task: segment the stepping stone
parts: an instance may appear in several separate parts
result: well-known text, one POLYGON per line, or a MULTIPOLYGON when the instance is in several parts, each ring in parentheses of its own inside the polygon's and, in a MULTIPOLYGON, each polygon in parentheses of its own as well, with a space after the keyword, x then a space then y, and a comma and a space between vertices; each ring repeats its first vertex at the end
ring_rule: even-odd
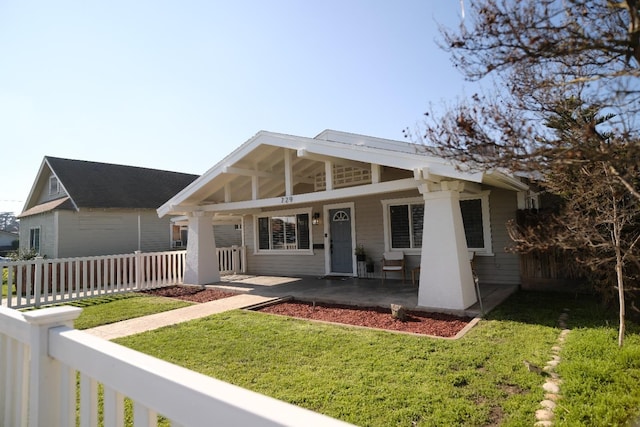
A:
POLYGON ((558 394, 560 390, 558 384, 555 383, 550 381, 548 381, 543 384, 543 389, 548 392, 551 393, 558 394))
POLYGON ((541 421, 550 421, 552 420, 554 416, 553 412, 547 409, 540 409, 535 412, 535 414, 536 420, 541 421))
POLYGON ((546 409, 553 410, 557 407, 555 406, 557 406, 555 402, 551 400, 547 399, 544 400, 539 403, 546 409))
POLYGON ((549 420, 545 421, 537 421, 534 425, 534 427, 549 427, 553 426, 553 422, 549 420))

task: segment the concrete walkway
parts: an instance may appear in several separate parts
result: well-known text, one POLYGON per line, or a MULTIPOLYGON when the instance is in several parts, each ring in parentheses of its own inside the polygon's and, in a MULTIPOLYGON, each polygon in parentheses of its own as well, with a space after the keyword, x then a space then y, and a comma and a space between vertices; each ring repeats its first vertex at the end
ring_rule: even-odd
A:
POLYGON ((266 297, 257 295, 245 294, 239 294, 239 295, 168 311, 122 321, 85 330, 83 331, 106 340, 110 340, 184 322, 230 310, 243 308, 277 299, 276 297, 266 297))

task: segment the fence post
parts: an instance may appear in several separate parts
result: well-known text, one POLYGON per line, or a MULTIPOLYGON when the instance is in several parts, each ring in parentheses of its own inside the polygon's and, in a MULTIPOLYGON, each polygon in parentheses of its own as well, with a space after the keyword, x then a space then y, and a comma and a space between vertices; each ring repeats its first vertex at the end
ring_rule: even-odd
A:
POLYGON ((58 426, 61 412, 60 379, 60 363, 49 356, 49 330, 54 327, 63 326, 73 327, 73 321, 81 314, 82 308, 66 306, 60 306, 22 313, 25 319, 31 325, 30 342, 30 348, 29 409, 29 427, 58 426))
POLYGON ((233 274, 237 274, 240 260, 238 248, 238 246, 234 245, 230 248, 232 248, 232 268, 233 274))
POLYGON ((135 256, 135 287, 136 291, 141 289, 142 270, 143 266, 142 259, 142 253, 139 249, 134 252, 135 256))
POLYGON ((41 306, 40 302, 42 291, 42 281, 43 273, 42 275, 43 259, 42 255, 35 257, 34 269, 33 286, 33 290, 34 304, 37 309, 41 306))

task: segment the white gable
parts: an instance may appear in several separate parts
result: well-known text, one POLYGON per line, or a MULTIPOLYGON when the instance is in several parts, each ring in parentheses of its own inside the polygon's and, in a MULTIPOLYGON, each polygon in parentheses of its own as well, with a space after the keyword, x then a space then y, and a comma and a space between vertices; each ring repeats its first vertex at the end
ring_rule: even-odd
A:
POLYGON ((261 131, 247 141, 158 209, 158 215, 181 214, 207 206, 209 210, 222 210, 224 205, 230 209, 248 209, 268 206, 279 197, 296 195, 296 202, 301 203, 333 197, 351 197, 350 187, 366 185, 369 192, 385 192, 417 187, 422 182, 429 181, 438 182, 443 179, 454 179, 478 184, 483 183, 511 189, 521 189, 526 188, 516 180, 503 174, 470 173, 462 171, 450 162, 427 154, 421 145, 329 130, 325 130, 314 138, 304 137, 261 131))

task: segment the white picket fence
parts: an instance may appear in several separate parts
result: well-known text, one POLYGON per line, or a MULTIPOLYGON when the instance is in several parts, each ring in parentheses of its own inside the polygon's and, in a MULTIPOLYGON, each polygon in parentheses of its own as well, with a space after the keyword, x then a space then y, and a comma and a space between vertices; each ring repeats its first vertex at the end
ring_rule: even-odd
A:
POLYGON ((200 374, 73 329, 72 322, 80 313, 82 309, 66 306, 23 312, 0 306, 0 426, 44 427, 92 426, 123 427, 126 419, 133 420, 133 426, 157 426, 158 415, 164 416, 172 427, 209 426, 319 426, 336 427, 350 425, 328 417, 200 374), (132 414, 126 411, 125 398, 132 402, 132 414))
MULTIPOLYGON (((109 294, 164 287, 183 283, 186 260, 186 251, 174 251, 147 253, 137 252, 133 254, 55 259, 41 259, 0 263, 0 273, 7 272, 7 297, 0 296, 0 304, 12 308, 36 307, 109 294)), ((245 271, 246 260, 245 247, 217 248, 217 254, 219 267, 221 274, 234 274, 245 271)))

